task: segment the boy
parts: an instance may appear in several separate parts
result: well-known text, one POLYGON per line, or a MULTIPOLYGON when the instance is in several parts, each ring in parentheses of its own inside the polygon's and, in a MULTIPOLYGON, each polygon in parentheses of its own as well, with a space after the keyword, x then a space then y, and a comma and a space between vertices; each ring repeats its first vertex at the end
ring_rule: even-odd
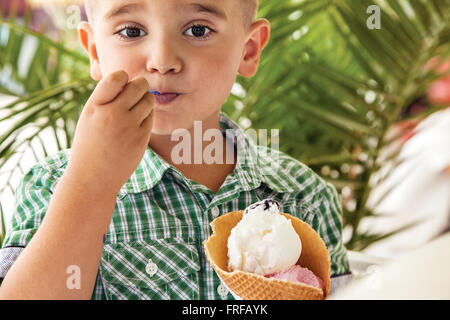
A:
POLYGON ((349 268, 341 238, 341 211, 336 190, 302 164, 286 155, 279 152, 277 170, 271 170, 274 161, 262 147, 255 145, 243 131, 220 110, 228 96, 237 74, 250 78, 256 73, 261 52, 269 39, 270 27, 266 19, 256 20, 257 0, 232 0, 228 1, 194 0, 88 0, 86 4, 89 20, 79 26, 80 41, 90 57, 92 78, 100 81, 83 110, 78 123, 72 149, 60 152, 33 167, 24 178, 17 191, 17 211, 0 253, 14 263, 4 263, 0 298, 115 299, 233 299, 205 259, 202 243, 210 234, 209 222, 223 213, 245 209, 249 205, 265 198, 272 198, 280 202, 283 211, 297 215, 318 230, 331 254, 332 276, 349 273, 349 268), (175 150, 178 143, 172 136, 180 129, 188 133, 190 150, 183 150, 196 157, 203 154, 208 146, 195 144, 196 135, 213 131, 221 133, 216 137, 218 161, 212 164, 206 161, 178 161, 175 150), (251 153, 258 155, 258 165, 248 163, 251 153), (233 128, 236 137, 234 141, 224 132, 233 128), (233 160, 228 151, 230 146, 235 150, 233 160))

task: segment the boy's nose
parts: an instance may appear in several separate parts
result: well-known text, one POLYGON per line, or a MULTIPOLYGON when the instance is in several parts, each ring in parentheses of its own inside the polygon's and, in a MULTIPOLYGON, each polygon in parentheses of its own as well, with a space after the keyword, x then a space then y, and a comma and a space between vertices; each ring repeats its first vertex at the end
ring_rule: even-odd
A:
POLYGON ((157 72, 163 75, 169 73, 176 73, 180 72, 182 68, 182 64, 181 59, 177 56, 175 48, 170 47, 168 41, 164 39, 159 39, 161 40, 155 41, 151 44, 150 53, 148 59, 147 66, 147 70, 152 73, 157 72))
POLYGON ((162 74, 165 74, 169 72, 176 72, 176 69, 171 66, 160 66, 156 67, 152 67, 152 71, 156 71, 162 74))

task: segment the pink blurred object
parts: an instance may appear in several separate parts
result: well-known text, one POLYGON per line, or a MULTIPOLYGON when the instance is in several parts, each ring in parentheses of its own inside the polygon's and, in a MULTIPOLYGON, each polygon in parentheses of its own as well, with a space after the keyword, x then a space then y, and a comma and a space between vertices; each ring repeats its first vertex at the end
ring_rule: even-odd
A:
POLYGON ((9 16, 10 12, 14 11, 17 13, 15 13, 17 17, 23 17, 27 8, 27 4, 26 0, 0 0, 0 12, 2 12, 5 18, 9 16))
POLYGON ((266 277, 271 278, 275 278, 281 280, 286 280, 295 282, 299 282, 325 290, 324 282, 319 278, 311 271, 298 265, 295 265, 283 271, 276 274, 266 275, 266 277))
POLYGON ((445 104, 450 103, 450 76, 448 77, 444 77, 438 80, 432 84, 428 90, 428 95, 430 99, 433 103, 440 104, 445 104))
MULTIPOLYGON (((446 104, 450 103, 450 75, 446 75, 433 82, 429 88, 427 93, 429 98, 432 103, 439 104, 446 104)), ((434 57, 426 64, 425 68, 428 70, 435 68, 438 75, 447 73, 450 69, 450 60, 441 61, 443 59, 439 57, 434 57)))

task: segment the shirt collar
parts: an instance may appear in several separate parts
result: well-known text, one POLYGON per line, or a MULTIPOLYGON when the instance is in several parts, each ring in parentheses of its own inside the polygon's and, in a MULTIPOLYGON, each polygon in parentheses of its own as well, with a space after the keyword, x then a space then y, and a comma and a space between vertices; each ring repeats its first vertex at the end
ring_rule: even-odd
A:
POLYGON ((164 174, 169 168, 173 167, 166 161, 149 147, 147 147, 145 151, 144 155, 138 166, 126 183, 122 187, 119 193, 123 195, 129 193, 138 193, 143 192, 152 188, 160 181, 164 174))
MULTIPOLYGON (((235 146, 235 153, 237 150, 237 163, 231 178, 237 179, 245 192, 259 187, 263 181, 275 190, 284 191, 289 191, 274 182, 274 179, 264 179, 267 174, 274 176, 274 171, 266 172, 265 167, 270 164, 271 160, 264 155, 262 156, 253 138, 247 134, 232 120, 222 112, 219 114, 219 122, 222 133, 231 144, 235 146)), ((123 196, 128 193, 138 193, 143 192, 152 188, 160 181, 167 170, 179 171, 156 153, 151 148, 147 147, 144 155, 137 168, 126 183, 124 184, 119 193, 123 196)))
POLYGON ((222 133, 231 144, 235 146, 235 152, 237 152, 237 161, 235 169, 233 173, 234 177, 239 181, 243 190, 248 191, 256 188, 260 186, 262 179, 261 172, 258 168, 258 162, 259 157, 257 145, 255 143, 237 124, 223 113, 221 111, 219 119, 222 133))

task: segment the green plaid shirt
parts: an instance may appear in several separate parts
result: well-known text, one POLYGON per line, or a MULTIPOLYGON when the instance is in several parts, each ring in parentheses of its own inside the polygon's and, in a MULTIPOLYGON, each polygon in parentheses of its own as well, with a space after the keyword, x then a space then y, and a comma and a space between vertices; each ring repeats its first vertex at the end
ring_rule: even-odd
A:
MULTIPOLYGON (((216 194, 206 187, 186 177, 149 148, 135 171, 117 195, 116 203, 100 262, 93 299, 233 299, 207 261, 202 244, 211 234, 210 222, 218 216, 228 212, 242 210, 251 204, 266 198, 272 198, 280 203, 282 211, 296 216, 311 225, 322 237, 330 253, 332 276, 349 273, 349 266, 342 240, 342 211, 339 197, 334 187, 322 179, 306 166, 284 153, 256 144, 249 135, 223 113, 220 113, 220 124, 223 135, 234 145, 238 156, 234 172, 228 176, 216 194)), ((45 159, 30 169, 23 178, 16 191, 16 203, 12 221, 0 252, 15 248, 21 248, 14 255, 26 246, 41 223, 58 180, 63 174, 69 160, 70 150, 65 150, 45 159)))

